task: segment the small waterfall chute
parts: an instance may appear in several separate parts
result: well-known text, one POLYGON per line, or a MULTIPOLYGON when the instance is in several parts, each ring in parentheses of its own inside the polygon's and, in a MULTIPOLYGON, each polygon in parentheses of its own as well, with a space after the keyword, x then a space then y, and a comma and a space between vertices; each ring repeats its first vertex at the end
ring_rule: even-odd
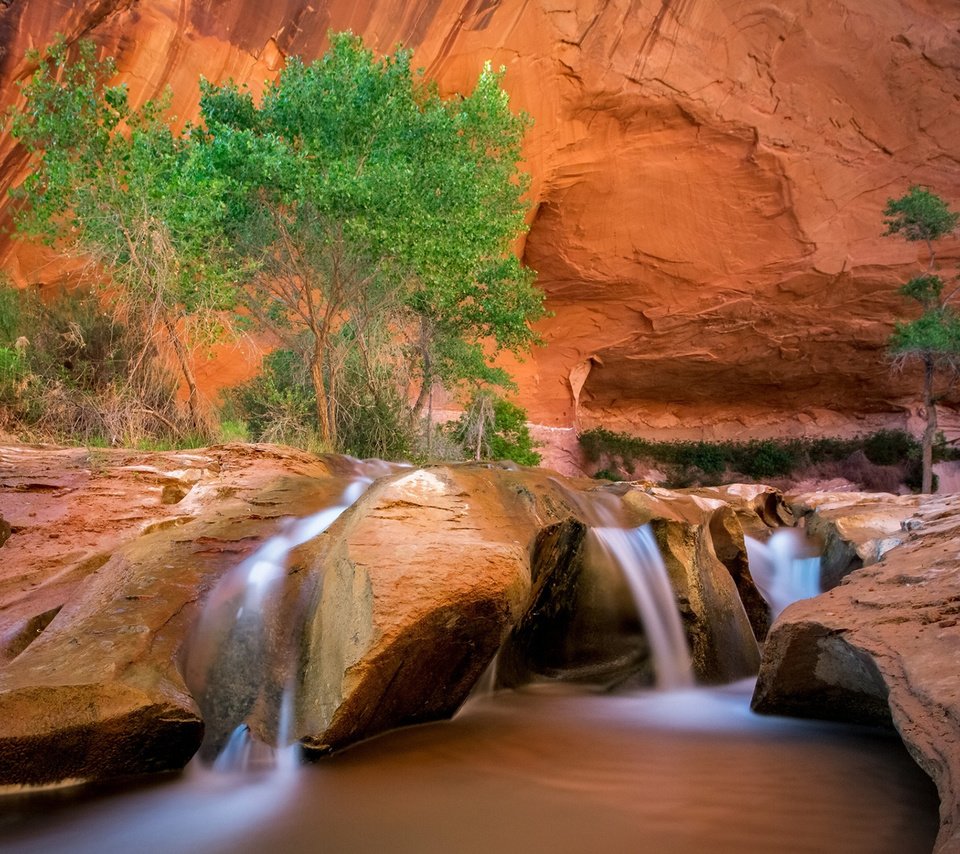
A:
POLYGON ((607 558, 620 570, 629 588, 649 644, 654 663, 657 686, 664 689, 674 689, 692 686, 694 681, 691 656, 668 573, 651 528, 649 524, 633 528, 593 527, 587 535, 594 537, 607 558))
POLYGON ((577 509, 577 516, 543 529, 534 550, 534 574, 538 581, 530 607, 511 632, 476 688, 478 694, 545 680, 613 686, 653 684, 662 689, 683 688, 694 684, 692 660, 675 593, 650 524, 630 527, 620 496, 606 491, 577 492, 556 481, 566 501, 577 509))
POLYGON ((774 532, 766 543, 750 537, 744 537, 751 575, 758 589, 770 607, 772 617, 776 618, 787 606, 798 600, 814 597, 821 592, 821 563, 819 555, 811 554, 811 547, 802 531, 791 528, 784 528, 774 532))
POLYGON ((280 613, 284 607, 283 598, 291 551, 322 534, 369 489, 375 478, 395 472, 401 466, 375 461, 353 461, 357 474, 347 484, 334 504, 303 518, 287 520, 279 532, 264 542, 257 550, 222 578, 208 597, 189 644, 185 670, 189 687, 200 704, 207 731, 200 754, 217 771, 229 772, 261 769, 286 764, 284 747, 294 742, 296 676, 294 662, 301 615, 280 613), (274 720, 269 745, 252 732, 247 719, 257 703, 267 704, 260 714, 274 720))

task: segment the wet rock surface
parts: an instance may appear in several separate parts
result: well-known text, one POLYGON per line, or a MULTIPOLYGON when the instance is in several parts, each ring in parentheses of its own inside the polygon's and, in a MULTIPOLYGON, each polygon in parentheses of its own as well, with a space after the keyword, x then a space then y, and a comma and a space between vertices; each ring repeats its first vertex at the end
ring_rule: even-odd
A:
POLYGON ((331 468, 318 458, 263 446, 234 446, 187 454, 133 454, 129 452, 4 447, 0 505, 15 531, 4 548, 0 606, 0 639, 7 662, 0 670, 0 784, 42 784, 74 779, 90 779, 179 768, 197 751, 204 730, 198 708, 183 682, 178 659, 199 603, 218 578, 276 529, 278 519, 324 504, 331 468), (192 500, 172 505, 163 502, 163 487, 173 480, 192 483, 192 500))
MULTIPOLYGON (((12 524, 0 581, 0 782, 42 784, 71 779, 93 779, 180 767, 198 749, 205 722, 226 738, 228 721, 241 717, 255 734, 268 741, 276 735, 279 687, 288 673, 269 673, 251 687, 249 671, 271 669, 257 653, 216 654, 227 663, 215 677, 192 676, 190 646, 202 606, 220 581, 290 521, 336 504, 358 473, 358 462, 268 446, 233 445, 165 455, 16 446, 3 449, 0 511, 12 524), (185 494, 176 504, 166 501, 171 483, 185 494)), ((548 665, 568 677, 628 623, 630 631, 595 682, 649 682, 650 663, 643 630, 622 581, 608 588, 577 559, 594 494, 623 507, 623 525, 651 524, 662 545, 700 680, 713 682, 748 674, 756 665, 756 645, 732 577, 713 549, 711 519, 719 513, 736 516, 723 502, 623 486, 617 495, 591 481, 564 480, 546 471, 466 464, 412 469, 382 477, 326 530, 292 551, 279 604, 260 634, 303 637, 287 668, 298 674, 296 734, 318 751, 334 749, 400 724, 448 716, 460 705, 513 627, 536 625, 534 632, 556 637, 559 624, 541 620, 544 603, 556 599, 569 616, 585 608, 573 647, 548 665), (578 590, 573 598, 558 595, 571 585, 578 590)), ((528 676, 544 662, 523 653, 528 676)))
POLYGON ((867 565, 846 575, 838 586, 817 598, 794 603, 778 618, 767 641, 753 704, 758 711, 873 723, 893 723, 916 761, 936 782, 941 797, 941 830, 936 850, 948 853, 960 849, 960 684, 956 677, 960 651, 960 560, 956 551, 960 530, 960 511, 952 498, 849 495, 806 497, 799 503, 818 507, 867 565), (891 536, 902 542, 891 547, 891 536))

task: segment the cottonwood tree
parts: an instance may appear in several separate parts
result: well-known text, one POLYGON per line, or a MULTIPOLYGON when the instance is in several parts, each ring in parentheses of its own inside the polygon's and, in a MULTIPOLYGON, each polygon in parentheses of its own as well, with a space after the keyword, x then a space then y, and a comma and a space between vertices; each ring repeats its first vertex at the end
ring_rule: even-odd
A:
POLYGON ((47 50, 26 55, 37 68, 20 88, 26 103, 12 115, 12 133, 32 155, 29 175, 15 193, 21 202, 17 223, 21 232, 56 245, 62 251, 89 259, 97 274, 94 280, 115 318, 145 335, 142 356, 129 367, 132 376, 143 370, 152 339, 159 335, 172 353, 187 389, 190 418, 197 432, 205 427, 191 356, 198 341, 215 336, 225 320, 221 310, 231 307, 237 271, 225 263, 222 192, 207 151, 190 132, 174 133, 165 118, 165 103, 152 101, 132 109, 125 85, 109 85, 117 71, 112 59, 98 60, 95 44, 84 40, 71 47, 61 36, 47 50))
POLYGON ((956 227, 960 214, 951 210, 943 199, 925 188, 913 185, 905 195, 888 201, 884 211, 886 229, 884 235, 902 235, 907 241, 925 243, 928 255, 926 271, 910 279, 899 292, 920 305, 921 313, 915 320, 897 323, 889 342, 889 350, 896 368, 917 360, 923 369, 923 398, 926 422, 922 440, 922 492, 931 493, 933 485, 932 467, 934 443, 937 431, 937 403, 956 378, 960 357, 960 318, 952 302, 958 291, 957 286, 949 287, 938 271, 934 242, 952 233, 956 227), (945 387, 938 395, 936 388, 938 374, 946 377, 945 387))
POLYGON ((340 448, 339 427, 362 408, 396 414, 399 407, 411 423, 420 415, 436 383, 452 387, 469 380, 505 384, 507 375, 492 366, 490 357, 500 350, 522 351, 536 339, 528 323, 542 314, 542 296, 511 248, 524 229, 526 179, 518 171, 521 139, 528 121, 511 113, 499 74, 485 67, 470 95, 442 98, 434 85, 412 69, 409 50, 378 58, 352 34, 333 34, 327 54, 309 65, 294 57, 257 103, 250 92, 233 85, 202 85, 201 108, 208 157, 224 179, 232 225, 230 242, 253 271, 244 293, 250 315, 308 362, 321 440, 331 448, 340 448))

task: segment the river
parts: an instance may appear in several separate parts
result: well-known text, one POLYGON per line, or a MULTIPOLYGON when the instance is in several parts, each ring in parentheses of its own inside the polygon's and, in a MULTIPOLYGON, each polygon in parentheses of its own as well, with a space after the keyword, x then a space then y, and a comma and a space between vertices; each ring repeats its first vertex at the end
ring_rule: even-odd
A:
POLYGON ((134 854, 323 852, 327 854, 520 854, 764 852, 899 854, 931 851, 937 828, 936 790, 892 733, 863 727, 755 716, 749 710, 749 681, 722 688, 601 694, 559 686, 535 686, 472 699, 453 720, 394 731, 312 764, 283 764, 276 770, 222 776, 196 766, 168 781, 40 792, 4 798, 0 824, 0 849, 27 854, 130 852, 134 854))

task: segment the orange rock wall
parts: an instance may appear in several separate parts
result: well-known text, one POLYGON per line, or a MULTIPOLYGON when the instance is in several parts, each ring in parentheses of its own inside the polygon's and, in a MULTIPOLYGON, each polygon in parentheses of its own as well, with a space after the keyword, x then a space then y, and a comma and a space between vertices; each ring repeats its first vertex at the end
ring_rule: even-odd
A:
MULTIPOLYGON (((468 89, 486 58, 505 65, 513 106, 534 116, 525 165, 533 175, 531 228, 524 250, 554 313, 540 328, 547 345, 518 367, 522 400, 533 420, 551 427, 602 424, 670 437, 852 432, 885 424, 903 424, 914 408, 916 376, 891 377, 883 353, 893 316, 904 309, 895 287, 919 267, 916 248, 880 235, 884 200, 919 182, 960 204, 960 6, 953 0, 649 0, 409 0, 402 2, 203 0, 18 0, 0 5, 0 103, 15 102, 15 82, 29 72, 22 59, 25 48, 46 44, 56 32, 94 37, 118 62, 136 100, 172 87, 177 117, 195 116, 199 74, 215 80, 232 77, 256 87, 275 74, 287 54, 320 55, 329 29, 353 29, 382 51, 402 42, 415 48, 417 61, 449 91, 468 89)), ((19 284, 55 282, 67 268, 36 249, 7 243, 2 265, 19 284)), ((7 188, 23 176, 24 155, 0 138, 0 183, 7 188)), ((954 244, 941 257, 960 257, 954 244)))

